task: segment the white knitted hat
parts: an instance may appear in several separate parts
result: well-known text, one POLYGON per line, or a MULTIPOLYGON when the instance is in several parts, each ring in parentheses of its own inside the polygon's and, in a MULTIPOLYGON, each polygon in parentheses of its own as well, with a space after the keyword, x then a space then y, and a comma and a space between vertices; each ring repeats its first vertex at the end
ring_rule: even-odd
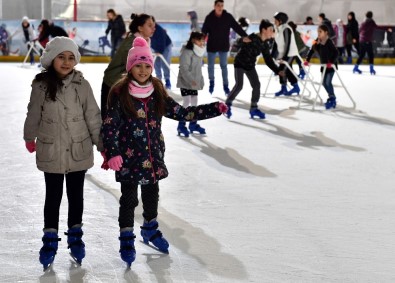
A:
POLYGON ((79 63, 81 56, 78 50, 78 45, 71 39, 67 37, 59 36, 61 37, 56 37, 47 43, 46 47, 40 59, 41 64, 43 68, 47 69, 51 66, 52 62, 57 55, 65 51, 69 51, 73 53, 75 57, 76 63, 77 64, 79 63))

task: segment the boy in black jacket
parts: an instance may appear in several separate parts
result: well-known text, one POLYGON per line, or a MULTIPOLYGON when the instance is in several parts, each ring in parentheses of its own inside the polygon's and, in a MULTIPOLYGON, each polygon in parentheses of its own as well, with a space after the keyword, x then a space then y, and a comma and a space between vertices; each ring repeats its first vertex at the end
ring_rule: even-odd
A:
POLYGON ((226 115, 228 119, 232 116, 231 107, 233 101, 243 88, 243 78, 245 73, 252 87, 252 93, 250 111, 251 118, 257 117, 261 119, 265 119, 265 113, 258 109, 258 104, 260 96, 260 81, 257 72, 255 68, 257 56, 262 53, 264 59, 267 66, 275 73, 283 76, 284 72, 279 69, 272 58, 270 49, 269 40, 272 39, 274 30, 273 24, 266 20, 262 20, 259 27, 259 33, 253 33, 248 36, 251 42, 245 43, 239 39, 240 48, 235 58, 234 64, 235 70, 235 84, 226 101, 228 108, 226 115))

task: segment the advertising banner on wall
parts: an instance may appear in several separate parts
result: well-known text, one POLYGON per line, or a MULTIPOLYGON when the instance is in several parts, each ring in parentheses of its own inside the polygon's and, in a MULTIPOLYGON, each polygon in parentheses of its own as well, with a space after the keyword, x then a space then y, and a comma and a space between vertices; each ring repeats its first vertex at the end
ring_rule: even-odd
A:
MULTIPOLYGON (((83 21, 79 22, 55 20, 54 24, 63 28, 78 45, 82 56, 109 56, 111 50, 110 39, 110 35, 106 36, 105 31, 107 27, 107 22, 103 21, 83 21)), ((28 52, 27 45, 24 39, 23 31, 19 20, 10 20, 0 21, 0 55, 7 55, 24 56, 28 52)), ((395 57, 395 47, 394 49, 395 36, 394 27, 390 33, 384 28, 375 30, 373 45, 376 57, 395 57)), ((172 53, 172 57, 178 57, 180 53, 181 47, 185 44, 189 37, 190 31, 190 23, 164 23, 159 23, 168 33, 173 42, 172 53)), ((306 45, 310 47, 313 41, 317 36, 317 25, 298 25, 297 29, 306 45)), ((42 20, 30 20, 37 37, 38 35, 37 28, 42 20)), ((251 24, 247 33, 258 32, 258 24, 251 24)), ((357 56, 355 51, 353 57, 357 56)))

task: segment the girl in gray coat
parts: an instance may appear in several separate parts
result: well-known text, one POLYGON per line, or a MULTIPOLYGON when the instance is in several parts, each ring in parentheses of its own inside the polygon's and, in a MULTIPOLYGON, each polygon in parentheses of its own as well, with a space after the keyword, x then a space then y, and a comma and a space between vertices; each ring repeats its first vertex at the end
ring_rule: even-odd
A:
POLYGON ((73 258, 80 264, 85 255, 85 246, 82 240, 83 189, 86 170, 93 166, 93 143, 102 152, 103 148, 99 141, 101 122, 100 110, 96 102, 90 85, 83 77, 81 72, 74 70, 74 66, 78 63, 81 57, 76 44, 71 39, 64 37, 55 37, 47 45, 40 59, 44 71, 36 76, 32 83, 32 90, 27 115, 24 126, 24 138, 27 150, 31 153, 36 152, 36 161, 38 169, 44 172, 46 191, 44 211, 44 227, 43 246, 40 251, 39 259, 45 270, 54 260, 58 246, 58 240, 59 210, 63 192, 63 183, 66 178, 66 188, 69 205, 68 218, 68 247, 73 258))
MULTIPOLYGON (((199 32, 192 32, 186 45, 182 48, 179 62, 179 72, 177 82, 177 87, 180 88, 183 99, 183 107, 193 106, 197 106, 198 102, 198 90, 202 90, 204 85, 204 79, 202 73, 202 58, 205 52, 205 37, 203 33, 199 32)), ((202 129, 196 120, 189 122, 189 130, 192 134, 195 131, 201 134, 206 134, 204 127, 202 129)), ((178 134, 187 137, 189 136, 185 121, 180 121, 177 128, 178 134)))

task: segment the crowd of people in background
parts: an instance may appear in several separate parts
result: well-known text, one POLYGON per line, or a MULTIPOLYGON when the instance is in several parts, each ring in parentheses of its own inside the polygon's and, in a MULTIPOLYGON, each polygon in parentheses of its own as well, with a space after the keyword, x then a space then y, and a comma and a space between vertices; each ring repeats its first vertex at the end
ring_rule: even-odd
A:
MULTIPOLYGON (((127 31, 123 18, 112 9, 107 10, 108 25, 104 37, 111 36, 111 60, 104 72, 101 93, 101 108, 97 105, 90 85, 74 67, 79 63, 81 55, 74 41, 76 30, 72 30, 69 34, 62 28, 45 19, 40 22, 37 36, 28 18, 24 17, 21 24, 24 41, 29 49, 38 41, 42 47, 40 60, 43 71, 34 78, 24 129, 25 146, 30 153, 37 152, 37 168, 44 172, 46 188, 43 246, 39 253, 39 259, 45 269, 52 265, 58 248, 59 212, 65 178, 69 206, 67 240, 72 257, 80 264, 85 256, 85 244, 82 239, 83 233, 83 190, 86 171, 93 166, 93 144, 105 159, 101 168, 115 170, 115 180, 120 183, 121 193, 118 221, 119 225, 120 257, 130 266, 136 258, 134 224, 134 211, 139 202, 137 189, 140 185, 144 219, 140 233, 145 244, 151 244, 160 251, 168 254, 169 244, 158 228, 159 181, 169 176, 164 161, 165 144, 161 129, 162 118, 167 117, 178 121, 177 132, 179 136, 187 137, 195 132, 204 135, 207 131, 196 122, 224 114, 229 120, 232 116, 232 103, 243 88, 245 74, 252 87, 249 114, 251 118, 265 119, 266 115, 258 106, 260 95, 260 82, 256 67, 257 57, 262 54, 265 64, 279 77, 280 89, 274 96, 298 95, 300 91, 298 82, 305 77, 304 67, 309 65, 313 55, 317 55, 320 61, 324 87, 328 95, 325 105, 326 110, 336 108, 336 98, 332 82, 338 63, 352 63, 351 51, 359 54, 353 73, 361 73, 359 67, 365 55, 368 54, 371 75, 375 75, 372 39, 374 30, 379 28, 373 19, 373 12, 367 11, 365 20, 359 26, 354 12, 348 12, 346 24, 340 18, 333 24, 323 12, 317 15, 318 27, 317 36, 311 47, 307 46, 294 21, 290 21, 287 13, 279 11, 274 14, 272 20, 261 19, 258 32, 248 34, 249 20, 243 16, 237 20, 225 9, 223 0, 215 0, 213 10, 208 13, 200 28, 195 10, 186 12, 191 21, 191 32, 181 50, 177 82, 182 98, 182 105, 172 99, 170 73, 172 41, 166 30, 149 14, 133 14, 127 31), (203 58, 207 52, 208 79, 208 91, 213 94, 216 84, 214 70, 215 60, 218 55, 222 78, 221 86, 227 101, 198 105, 198 93, 205 85, 202 72, 203 58), (230 87, 228 77, 228 56, 231 49, 234 54, 235 85, 230 87), (299 76, 294 72, 292 67, 294 60, 299 64, 299 76), (53 128, 53 121, 65 121, 53 128)), ((312 17, 307 16, 304 25, 314 25, 312 17)), ((30 63, 35 64, 33 51, 30 55, 30 63)))

